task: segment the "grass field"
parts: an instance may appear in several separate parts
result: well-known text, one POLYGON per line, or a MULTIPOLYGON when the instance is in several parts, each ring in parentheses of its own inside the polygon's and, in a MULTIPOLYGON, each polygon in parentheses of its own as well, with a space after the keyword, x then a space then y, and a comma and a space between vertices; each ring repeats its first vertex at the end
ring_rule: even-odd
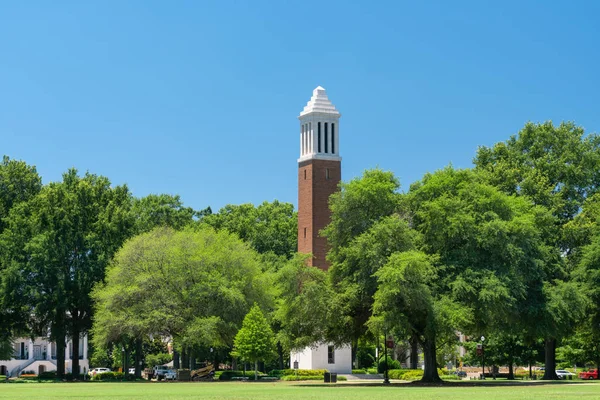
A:
POLYGON ((563 400, 574 399, 600 399, 600 383, 564 383, 527 385, 521 384, 513 385, 491 386, 484 383, 478 386, 420 387, 399 384, 386 387, 380 386, 362 386, 351 384, 343 384, 336 386, 327 386, 314 384, 284 383, 251 383, 245 382, 225 383, 99 383, 40 383, 0 384, 0 399, 154 399, 158 400, 177 399, 212 399, 217 400, 240 399, 266 400, 292 399, 312 399, 351 400, 355 399, 382 400, 398 399, 433 400, 463 400, 542 399, 546 400, 557 399, 563 400))

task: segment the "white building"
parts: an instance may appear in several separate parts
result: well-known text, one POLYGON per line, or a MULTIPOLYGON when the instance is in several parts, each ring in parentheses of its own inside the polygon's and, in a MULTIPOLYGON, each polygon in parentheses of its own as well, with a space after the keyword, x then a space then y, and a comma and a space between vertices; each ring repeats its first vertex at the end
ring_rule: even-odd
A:
MULTIPOLYGON (((9 377, 16 377, 25 371, 32 371, 37 375, 44 372, 57 370, 56 357, 56 344, 43 337, 38 337, 34 340, 23 338, 19 338, 14 341, 13 348, 14 348, 13 357, 9 360, 0 360, 0 375, 5 375, 9 377)), ((80 373, 85 373, 89 370, 88 351, 88 340, 87 335, 82 335, 82 339, 79 342, 79 357, 80 373)), ((73 361, 71 357, 73 343, 69 339, 65 351, 65 372, 72 372, 72 365, 73 361)))
POLYGON ((350 346, 336 347, 330 344, 320 344, 314 347, 308 347, 299 352, 291 352, 290 364, 290 368, 294 369, 294 363, 298 361, 298 369, 322 369, 341 374, 351 374, 352 370, 352 365, 351 350, 350 346))

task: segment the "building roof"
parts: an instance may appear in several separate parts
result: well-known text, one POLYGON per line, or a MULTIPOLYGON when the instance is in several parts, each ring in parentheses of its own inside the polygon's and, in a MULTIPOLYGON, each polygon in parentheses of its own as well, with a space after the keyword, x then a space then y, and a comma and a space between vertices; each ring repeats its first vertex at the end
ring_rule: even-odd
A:
POLYGON ((311 98, 307 103, 303 110, 300 114, 300 118, 301 117, 308 114, 314 113, 318 113, 333 114, 339 117, 341 114, 337 111, 335 107, 331 102, 328 97, 326 91, 323 87, 319 86, 313 90, 313 94, 311 98))

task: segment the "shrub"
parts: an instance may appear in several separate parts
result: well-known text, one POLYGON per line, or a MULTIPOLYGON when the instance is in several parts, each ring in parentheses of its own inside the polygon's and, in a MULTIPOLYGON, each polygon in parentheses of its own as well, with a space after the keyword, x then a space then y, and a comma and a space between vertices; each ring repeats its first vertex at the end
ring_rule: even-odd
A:
MULTIPOLYGON (((244 375, 244 371, 228 370, 226 371, 217 371, 215 374, 215 379, 226 381, 232 379, 232 377, 243 377, 245 376, 252 380, 254 379, 254 370, 247 370, 244 375)), ((265 376, 267 375, 259 371, 258 376, 265 376)))
POLYGON ((352 372, 352 374, 367 374, 367 370, 363 369, 353 369, 352 372))
MULTIPOLYGON (((300 381, 311 380, 320 381, 324 380, 324 375, 304 375, 296 377, 295 375, 286 375, 281 378, 284 381, 300 381)), ((337 375, 337 380, 340 381, 345 381, 348 379, 344 376, 337 375)))
POLYGON ((38 375, 38 379, 41 380, 53 380, 57 379, 56 371, 45 371, 38 375))
POLYGON ((92 380, 97 381, 110 381, 123 380, 124 378, 124 373, 122 372, 102 372, 104 373, 99 373, 95 375, 92 379, 92 380))
MULTIPOLYGON (((388 357, 387 364, 388 362, 388 370, 393 370, 402 368, 401 367, 400 362, 399 362, 388 357)), ((386 362, 384 358, 382 358, 379 363, 378 366, 378 371, 379 373, 383 373, 386 369, 386 362)))
POLYGON ((412 381, 421 379, 423 375, 423 370, 417 369, 394 369, 388 371, 388 375, 390 379, 396 379, 412 381))
MULTIPOLYGON (((329 371, 324 369, 312 370, 300 369, 298 370, 297 371, 297 375, 300 376, 324 376, 324 373, 329 371)), ((292 369, 284 369, 286 370, 281 370, 283 376, 288 376, 292 375, 296 376, 296 370, 292 369)))
POLYGON ((35 372, 36 371, 30 370, 26 370, 22 372, 21 375, 36 375, 35 372))
POLYGON ((0 375, 0 383, 2 383, 6 381, 6 376, 4 375, 0 375))
POLYGON ((458 375, 448 374, 439 375, 442 380, 461 380, 461 379, 458 375))
POLYGON ((377 368, 368 368, 367 370, 368 374, 376 374, 378 373, 377 368))
POLYGON ((64 376, 65 380, 69 381, 76 380, 85 380, 86 378, 87 377, 83 374, 77 374, 75 375, 71 373, 66 373, 64 376))

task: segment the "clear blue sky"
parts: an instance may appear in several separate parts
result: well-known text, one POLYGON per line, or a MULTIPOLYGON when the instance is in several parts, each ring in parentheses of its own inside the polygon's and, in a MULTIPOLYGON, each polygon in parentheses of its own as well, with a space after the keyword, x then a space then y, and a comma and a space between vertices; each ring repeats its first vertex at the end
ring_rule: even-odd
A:
POLYGON ((337 1, 100 1, 26 1, 0 2, 0 153, 36 165, 45 183, 58 180, 69 167, 104 175, 116 184, 126 183, 137 197, 156 192, 180 194, 186 205, 201 208, 277 199, 297 204, 297 159, 299 155, 299 125, 297 117, 316 86, 323 85, 342 115, 339 133, 343 180, 348 180, 375 166, 395 171, 405 188, 424 174, 452 163, 457 167, 469 167, 477 147, 505 140, 527 121, 573 120, 590 132, 600 131, 600 1, 470 1, 337 1))

